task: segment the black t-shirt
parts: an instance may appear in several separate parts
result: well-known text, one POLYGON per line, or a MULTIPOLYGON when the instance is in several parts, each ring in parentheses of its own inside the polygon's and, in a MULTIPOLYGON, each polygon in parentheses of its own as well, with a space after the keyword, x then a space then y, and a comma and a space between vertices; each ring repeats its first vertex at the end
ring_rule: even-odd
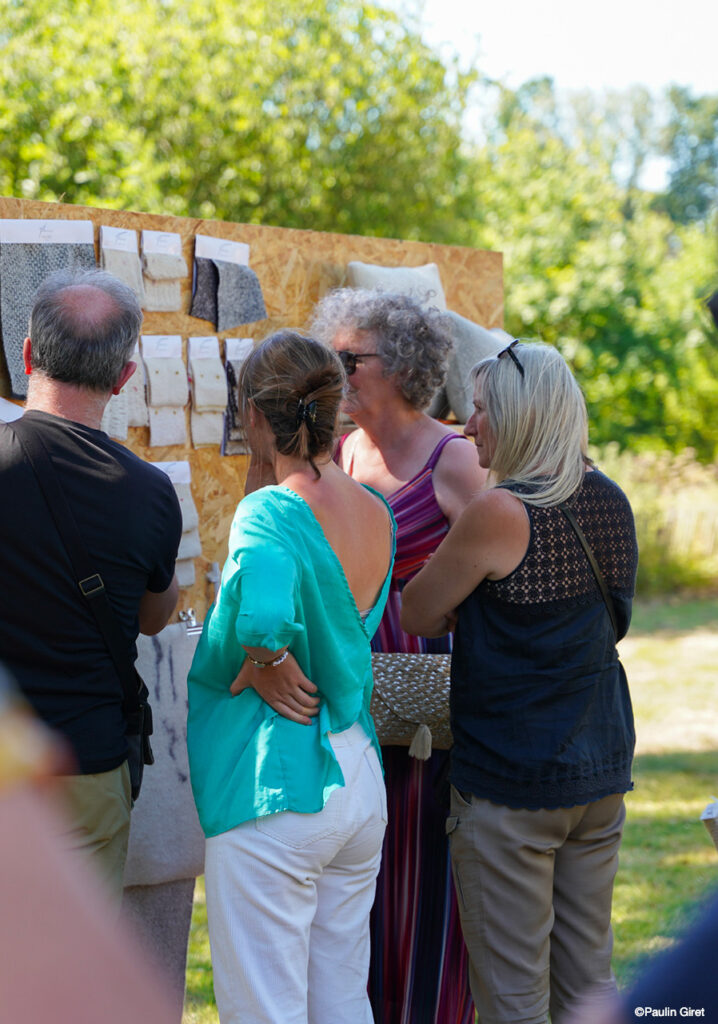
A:
MULTIPOLYGON (((76 584, 70 562, 36 478, 10 427, 0 424, 0 657, 39 716, 69 740, 82 773, 104 772, 120 765, 126 756, 121 684, 94 618, 76 584)), ((28 411, 24 419, 38 425, 94 567, 100 574, 134 660, 140 601, 146 590, 161 594, 171 584, 181 529, 181 516, 174 488, 166 475, 109 438, 103 432, 41 411, 28 411)))

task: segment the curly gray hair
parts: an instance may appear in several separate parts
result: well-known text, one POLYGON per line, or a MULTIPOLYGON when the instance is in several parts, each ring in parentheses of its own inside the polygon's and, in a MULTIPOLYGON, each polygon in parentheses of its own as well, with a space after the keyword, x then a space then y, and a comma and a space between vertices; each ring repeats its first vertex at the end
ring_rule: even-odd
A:
POLYGON ((346 328, 370 331, 374 334, 386 377, 395 374, 403 396, 414 408, 422 409, 429 405, 435 393, 445 382, 448 357, 452 346, 449 320, 435 308, 426 309, 410 296, 373 290, 343 288, 329 293, 316 306, 310 328, 312 335, 329 346, 339 329, 346 328))

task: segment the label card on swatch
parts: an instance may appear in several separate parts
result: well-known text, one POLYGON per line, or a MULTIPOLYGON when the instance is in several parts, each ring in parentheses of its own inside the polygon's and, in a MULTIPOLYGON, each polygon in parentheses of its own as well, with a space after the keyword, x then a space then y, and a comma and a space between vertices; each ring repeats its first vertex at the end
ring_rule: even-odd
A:
POLYGON ((36 243, 94 244, 94 229, 92 221, 76 220, 44 220, 10 219, 0 221, 0 243, 36 243))
POLYGON ((100 226, 100 243, 102 249, 109 249, 137 254, 138 250, 137 234, 135 230, 105 226, 100 226))
POLYGON ((178 461, 174 462, 152 462, 151 464, 165 473, 173 483, 184 484, 189 484, 191 481, 190 462, 186 461, 178 461))
POLYGON ((176 233, 142 230, 142 250, 144 254, 162 254, 178 256, 182 256, 182 244, 180 235, 176 233))
POLYGON ((182 358, 182 338, 178 335, 141 335, 141 341, 143 358, 182 358))
POLYGON ((250 248, 248 244, 209 236, 197 235, 195 239, 195 258, 215 259, 236 264, 249 265, 250 248))
POLYGON ((198 336, 188 338, 188 358, 219 358, 219 343, 217 336, 198 336))
POLYGON ((252 351, 254 347, 254 342, 252 338, 225 338, 225 357, 226 361, 240 361, 245 359, 252 351))

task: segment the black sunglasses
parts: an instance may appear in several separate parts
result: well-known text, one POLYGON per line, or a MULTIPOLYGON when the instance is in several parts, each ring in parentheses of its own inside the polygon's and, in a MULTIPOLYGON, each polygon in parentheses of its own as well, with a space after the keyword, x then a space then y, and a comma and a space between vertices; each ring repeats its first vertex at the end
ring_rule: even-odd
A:
POLYGON ((380 357, 379 353, 355 353, 350 351, 340 350, 337 354, 342 364, 347 376, 351 376, 356 372, 358 361, 373 357, 380 357))
POLYGON ((513 350, 519 343, 519 339, 514 339, 509 345, 497 354, 497 359, 499 359, 507 353, 518 369, 523 379, 525 376, 525 372, 524 368, 513 350))

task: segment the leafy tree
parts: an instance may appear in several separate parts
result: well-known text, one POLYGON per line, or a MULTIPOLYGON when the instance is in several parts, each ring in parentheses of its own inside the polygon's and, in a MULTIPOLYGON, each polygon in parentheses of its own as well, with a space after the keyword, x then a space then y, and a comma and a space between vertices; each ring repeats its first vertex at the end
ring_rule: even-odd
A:
POLYGON ((714 233, 704 224, 679 228, 667 217, 651 209, 651 196, 632 190, 630 218, 626 216, 627 190, 613 179, 609 153, 592 137, 586 148, 572 147, 542 119, 537 131, 534 108, 516 104, 504 124, 502 142, 476 150, 474 244, 504 250, 506 328, 518 336, 543 339, 558 346, 574 368, 587 397, 595 443, 618 441, 622 448, 679 450, 689 444, 706 460, 718 453, 718 426, 713 410, 718 399, 718 356, 715 333, 701 307, 716 271, 714 233))
POLYGON ((451 202, 451 182, 461 176, 461 123, 469 80, 446 66, 421 40, 416 25, 404 27, 396 14, 360 0, 286 0, 282 5, 251 0, 128 0, 119 8, 112 0, 57 0, 49 9, 45 0, 6 1, 0 55, 0 191, 28 197, 301 227, 448 241, 447 205, 451 202))
POLYGON ((664 139, 664 150, 671 160, 669 187, 666 194, 658 199, 657 205, 680 224, 705 219, 718 203, 718 95, 695 97, 686 87, 672 86, 667 95, 670 113, 664 139))

